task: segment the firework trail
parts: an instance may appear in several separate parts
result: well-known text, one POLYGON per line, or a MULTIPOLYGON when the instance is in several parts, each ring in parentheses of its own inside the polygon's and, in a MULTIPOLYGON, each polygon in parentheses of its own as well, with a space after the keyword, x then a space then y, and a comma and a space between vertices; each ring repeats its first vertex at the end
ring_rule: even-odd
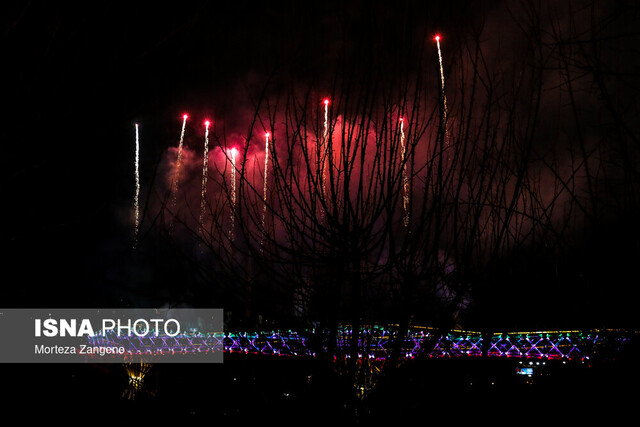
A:
POLYGON ((183 144, 185 132, 186 124, 188 118, 188 114, 183 114, 183 122, 179 141, 178 148, 178 152, 177 157, 176 166, 173 179, 171 193, 171 207, 175 216, 175 208, 177 204, 177 193, 178 189, 180 172, 182 160, 183 152, 183 144))
MULTIPOLYGON (((321 183, 321 196, 324 201, 326 194, 326 174, 325 169, 328 153, 328 111, 329 99, 325 98, 323 101, 324 107, 324 119, 322 140, 320 141, 318 150, 319 164, 318 164, 321 183)), ((323 208, 320 206, 320 214, 321 220, 324 220, 325 213, 323 208)))
POLYGON ((203 158, 203 171, 201 193, 200 217, 199 220, 199 231, 202 232, 203 223, 204 219, 204 215, 206 207, 206 191, 208 172, 208 149, 209 139, 208 141, 210 121, 206 120, 204 123, 205 127, 205 138, 203 158))
POLYGON ((445 81, 443 65, 442 54, 440 44, 441 35, 436 35, 434 38, 436 42, 437 46, 438 53, 440 74, 441 86, 442 113, 443 124, 445 139, 445 143, 448 144, 447 129, 447 113, 448 115, 447 107, 447 103, 445 91, 445 81))
POLYGON ((267 196, 268 170, 268 164, 269 142, 269 138, 270 134, 268 131, 265 135, 265 160, 264 175, 263 198, 262 228, 263 232, 262 233, 260 245, 262 252, 263 248, 266 232, 266 222, 267 196))
POLYGON ((134 207, 135 220, 134 239, 134 249, 137 244, 139 232, 139 225, 140 221, 139 216, 139 198, 140 188, 139 165, 139 126, 136 122, 135 127, 136 132, 135 145, 135 182, 136 190, 135 188, 134 207))
POLYGON ((186 124, 188 118, 188 114, 183 114, 183 122, 179 140, 177 157, 176 166, 174 173, 171 191, 170 201, 171 205, 170 209, 173 214, 169 224, 169 233, 171 234, 173 230, 174 222, 176 215, 177 197, 180 175, 181 166, 183 154, 183 146, 186 124))
POLYGON ((269 138, 270 134, 268 131, 265 135, 265 159, 264 174, 263 197, 263 204, 262 225, 262 229, 265 230, 265 222, 267 203, 266 205, 267 197, 268 170, 269 146, 269 138))
POLYGON ((236 161, 237 149, 233 147, 230 151, 231 163, 231 195, 230 224, 229 237, 232 242, 234 239, 235 217, 234 216, 236 205, 236 161))
POLYGON ((401 157, 401 162, 403 166, 402 174, 403 192, 403 222, 405 227, 407 227, 409 223, 409 214, 408 209, 409 203, 408 182, 408 178, 406 172, 406 162, 405 164, 406 148, 405 142, 404 123, 403 118, 400 118, 400 129, 401 157))
POLYGON ((324 126, 323 130, 322 155, 321 171, 322 175, 322 193, 324 197, 326 194, 326 163, 328 159, 330 148, 329 150, 328 129, 328 111, 329 99, 324 99, 324 126))

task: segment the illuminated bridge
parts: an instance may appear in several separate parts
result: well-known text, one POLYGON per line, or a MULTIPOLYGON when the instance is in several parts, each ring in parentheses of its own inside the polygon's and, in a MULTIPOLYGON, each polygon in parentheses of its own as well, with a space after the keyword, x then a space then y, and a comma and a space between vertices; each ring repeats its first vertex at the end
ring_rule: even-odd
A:
MULTIPOLYGON (((455 330, 440 334, 436 329, 422 327, 412 327, 407 332, 400 346, 396 346, 399 357, 404 359, 427 358, 443 358, 486 357, 578 360, 614 358, 628 345, 636 333, 618 330, 582 330, 492 333, 484 336, 479 332, 455 330)), ((226 353, 238 353, 273 356, 316 357, 322 354, 331 356, 348 358, 356 354, 352 347, 352 330, 348 327, 341 327, 333 338, 319 331, 311 330, 299 331, 219 332, 207 333, 191 330, 174 337, 165 336, 151 337, 122 337, 112 336, 93 338, 91 345, 122 346, 131 354, 155 356, 222 351, 226 353)), ((357 344, 357 358, 378 361, 387 360, 397 339, 397 330, 381 327, 364 327, 361 331, 357 344)))

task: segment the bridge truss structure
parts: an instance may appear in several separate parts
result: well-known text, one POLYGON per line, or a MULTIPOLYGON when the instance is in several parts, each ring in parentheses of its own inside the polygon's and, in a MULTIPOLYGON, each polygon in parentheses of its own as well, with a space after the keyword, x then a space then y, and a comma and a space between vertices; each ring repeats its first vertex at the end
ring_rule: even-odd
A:
POLYGON ((129 337, 111 336, 93 338, 91 345, 123 346, 130 354, 156 356, 221 351, 227 354, 247 354, 271 356, 316 357, 321 355, 346 358, 355 357, 376 361, 386 360, 391 356, 392 348, 396 349, 398 356, 403 359, 430 358, 454 358, 485 357, 533 359, 598 360, 617 357, 638 333, 620 330, 585 330, 518 332, 504 332, 488 334, 473 331, 453 330, 442 333, 435 329, 424 327, 412 327, 407 330, 403 338, 399 338, 398 331, 392 327, 371 326, 362 328, 356 345, 352 341, 352 329, 348 326, 342 326, 335 335, 312 329, 301 331, 288 330, 251 332, 236 331, 203 333, 195 330, 185 331, 176 336, 140 337, 133 335, 129 337))

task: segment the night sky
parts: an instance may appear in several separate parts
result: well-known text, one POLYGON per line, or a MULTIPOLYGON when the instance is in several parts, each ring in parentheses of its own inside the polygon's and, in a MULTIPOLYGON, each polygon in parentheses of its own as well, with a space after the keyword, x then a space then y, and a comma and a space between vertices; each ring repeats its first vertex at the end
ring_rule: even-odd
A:
MULTIPOLYGON (((574 168, 577 200, 590 214, 582 221, 568 221, 560 256, 544 245, 520 248, 493 265, 496 280, 475 294, 468 329, 481 325, 491 331, 611 328, 640 329, 638 312, 640 241, 640 9, 633 1, 577 1, 547 2, 475 1, 336 1, 133 2, 4 2, 0 8, 0 94, 3 106, 0 122, 2 206, 2 278, 0 282, 0 307, 88 308, 175 305, 211 307, 210 301, 193 291, 203 285, 196 267, 164 262, 175 255, 149 232, 144 251, 132 250, 135 124, 140 123, 140 152, 142 230, 152 229, 154 187, 162 178, 177 142, 183 113, 190 114, 187 143, 200 150, 203 119, 213 119, 218 134, 233 142, 247 134, 259 98, 274 103, 294 91, 339 100, 341 83, 359 85, 372 75, 383 89, 392 88, 397 78, 418 76, 429 102, 436 106, 439 100, 438 58, 433 35, 441 34, 454 125, 461 106, 457 97, 473 74, 473 40, 483 47, 477 74, 494 79, 481 81, 480 94, 493 84, 495 106, 506 118, 512 97, 519 108, 531 101, 518 67, 541 66, 542 107, 536 123, 534 147, 560 175, 574 168), (528 63, 540 53, 522 34, 540 33, 546 62, 528 63), (561 67, 573 69, 573 111, 561 67), (580 156, 597 156, 586 173, 580 156), (593 184, 597 199, 581 198, 593 184), (538 16, 531 10, 539 4, 544 11, 538 16)), ((435 414, 449 421, 535 416, 547 419, 590 417, 608 404, 616 415, 635 408, 636 367, 585 373, 583 364, 536 389, 515 387, 512 365, 466 363, 436 364, 396 371, 368 404, 369 418, 355 410, 352 384, 322 360, 287 358, 242 359, 242 355, 217 366, 171 365, 154 368, 147 382, 150 399, 133 402, 120 398, 129 381, 121 365, 3 365, 2 407, 7 414, 24 405, 18 417, 43 416, 49 423, 57 415, 63 422, 128 419, 127 415, 166 422, 170 415, 218 421, 228 418, 319 420, 334 422, 339 418, 375 423, 385 413, 397 424, 397 411, 426 422, 435 414), (487 385, 503 380, 499 394, 487 385)), ((570 200, 562 199, 550 217, 561 222, 570 200)), ((476 106, 477 118, 486 112, 476 106)))
MULTIPOLYGON (((3 95, 6 111, 3 116, 2 137, 6 150, 3 159, 3 180, 9 206, 3 241, 9 246, 9 265, 22 270, 12 286, 4 287, 11 305, 48 305, 53 298, 63 305, 78 298, 85 305, 86 282, 84 258, 111 237, 124 231, 118 215, 131 207, 133 192, 134 123, 141 122, 141 177, 143 185, 149 183, 162 153, 175 142, 183 111, 189 111, 198 123, 206 117, 224 118, 226 127, 246 128, 245 113, 270 77, 276 87, 286 87, 292 82, 310 82, 329 77, 336 62, 337 48, 347 41, 365 43, 360 34, 385 33, 383 55, 393 55, 401 41, 420 22, 416 31, 434 31, 421 22, 434 20, 433 9, 411 3, 403 7, 365 6, 365 2, 303 2, 219 2, 164 6, 104 2, 88 5, 15 4, 3 12, 3 95), (52 283, 62 281, 62 288, 52 283)), ((458 8, 443 11, 447 22, 458 8)), ((358 46, 349 47, 349 54, 357 54, 358 46)))
MULTIPOLYGON (((353 72, 366 60, 383 75, 391 75, 398 65, 413 67, 420 61, 433 61, 428 73, 436 78, 433 34, 463 34, 485 17, 483 36, 489 65, 509 67, 510 52, 521 50, 511 13, 502 2, 289 2, 227 2, 156 4, 92 2, 78 6, 49 3, 6 4, 2 6, 2 98, 4 106, 0 128, 2 144, 2 183, 4 192, 3 264, 6 275, 0 293, 4 307, 53 306, 104 306, 118 301, 98 286, 105 283, 103 261, 117 256, 131 229, 121 220, 131 207, 133 192, 134 123, 141 123, 141 171, 143 199, 166 148, 175 145, 182 113, 188 111, 196 122, 211 116, 230 134, 246 129, 253 103, 266 87, 269 96, 304 84, 329 93, 336 71, 346 63, 353 72)), ((597 224, 597 230, 583 230, 581 252, 563 261, 562 270, 573 280, 588 275, 583 265, 598 265, 599 276, 558 289, 528 283, 525 290, 515 285, 500 294, 506 299, 545 301, 537 294, 544 292, 554 309, 573 311, 562 304, 579 301, 581 319, 588 318, 593 301, 605 301, 594 309, 594 324, 636 324, 638 232, 636 186, 623 215, 597 224)), ((617 50, 607 55, 620 70, 621 85, 613 101, 625 111, 624 121, 636 125, 637 106, 629 89, 636 89, 637 35, 632 30, 638 10, 618 1, 613 15, 629 27, 620 26, 620 36, 611 38, 617 50)), ((451 58, 463 47, 454 36, 446 48, 451 58)), ((553 134, 553 121, 545 117, 539 133, 553 134)), ((450 59, 447 71, 455 74, 454 59, 450 59)), ((532 314, 541 307, 528 307, 532 314)), ((629 132, 638 136, 637 127, 629 132)), ((613 132, 610 143, 617 143, 613 132)))

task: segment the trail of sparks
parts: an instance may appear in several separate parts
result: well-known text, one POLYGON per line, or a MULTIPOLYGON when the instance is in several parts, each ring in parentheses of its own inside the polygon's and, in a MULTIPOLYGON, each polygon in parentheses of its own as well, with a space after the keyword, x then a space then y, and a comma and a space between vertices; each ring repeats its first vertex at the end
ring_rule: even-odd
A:
POLYGON ((442 54, 440 44, 440 36, 436 34, 435 39, 437 46, 440 72, 441 88, 442 112, 443 125, 445 140, 445 142, 448 146, 447 127, 447 113, 448 115, 447 107, 447 103, 445 89, 445 81, 443 63, 442 54))
POLYGON ((329 147, 328 134, 328 110, 329 100, 325 98, 324 102, 324 126, 323 131, 322 154, 321 172, 322 174, 322 191, 323 197, 326 197, 326 163, 328 160, 329 153, 330 151, 329 147))
POLYGON ((139 124, 136 123, 135 126, 136 133, 135 142, 135 186, 134 209, 135 218, 134 241, 134 247, 136 247, 138 242, 140 218, 139 217, 139 199, 140 187, 139 164, 139 124))
POLYGON ((188 114, 183 114, 183 122, 179 141, 178 148, 178 152, 177 157, 176 166, 173 179, 171 193, 171 206, 173 214, 175 215, 175 209, 177 205, 177 195, 179 183, 180 174, 183 152, 183 145, 185 133, 186 123, 188 118, 188 114))
POLYGON ((177 197, 183 153, 183 145, 185 133, 186 123, 189 115, 185 114, 183 116, 183 122, 180 135, 178 147, 178 151, 176 163, 176 167, 174 173, 170 197, 172 217, 169 224, 169 233, 171 234, 173 231, 174 222, 176 215, 177 197))
POLYGON ((267 195, 268 173, 269 146, 269 140, 270 134, 268 131, 265 135, 265 155, 264 174, 263 197, 263 205, 262 222, 262 226, 263 234, 266 233, 265 226, 266 213, 267 205, 267 195))
POLYGON ((200 215, 199 222, 199 229, 200 233, 202 233, 204 218, 206 207, 206 192, 208 173, 208 149, 209 139, 208 141, 210 121, 206 120, 204 124, 205 124, 205 138, 203 158, 203 171, 201 193, 200 215))
POLYGON ((402 172, 403 194, 403 223, 406 228, 409 223, 409 213, 408 209, 409 203, 408 178, 406 172, 406 162, 405 164, 406 148, 405 142, 404 123, 403 118, 400 118, 400 129, 401 157, 401 163, 403 168, 402 172))
POLYGON ((234 215, 236 206, 236 159, 237 149, 233 148, 230 150, 231 162, 231 199, 230 220, 230 224, 229 237, 232 242, 234 239, 235 219, 234 215))
MULTIPOLYGON (((319 168, 321 192, 321 197, 325 204, 329 204, 326 198, 326 164, 329 150, 328 147, 328 111, 329 99, 323 99, 324 109, 324 114, 323 133, 321 142, 319 144, 318 154, 319 158, 319 168)), ((319 210, 321 221, 324 221, 325 214, 324 209, 321 205, 319 210)))

